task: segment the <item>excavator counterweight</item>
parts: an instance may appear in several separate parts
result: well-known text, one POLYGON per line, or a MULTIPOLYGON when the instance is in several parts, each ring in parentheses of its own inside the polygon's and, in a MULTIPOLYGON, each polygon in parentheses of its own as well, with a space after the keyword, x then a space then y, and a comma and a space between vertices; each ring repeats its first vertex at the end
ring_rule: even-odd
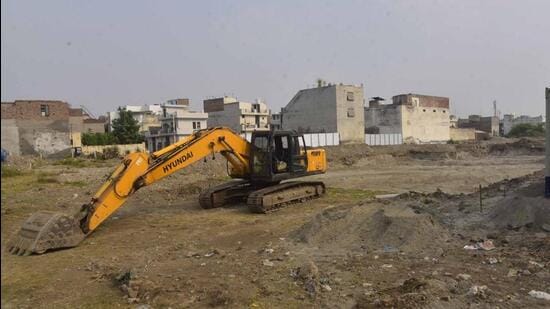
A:
POLYGON ((283 182, 288 179, 323 173, 326 171, 326 159, 324 149, 307 149, 302 136, 294 132, 278 131, 253 132, 251 143, 228 128, 218 127, 198 131, 191 136, 150 154, 138 152, 131 153, 125 156, 120 164, 87 204, 83 205, 73 214, 40 211, 31 215, 7 244, 9 252, 19 255, 40 254, 49 250, 77 246, 105 220, 121 206, 140 188, 151 184, 190 165, 199 160, 218 153, 227 159, 229 167, 229 176, 240 180, 233 181, 205 190, 200 194, 199 203, 205 209, 218 207, 234 202, 246 202, 251 211, 257 213, 267 213, 293 203, 322 196, 326 191, 323 182, 303 182, 297 181, 283 182))

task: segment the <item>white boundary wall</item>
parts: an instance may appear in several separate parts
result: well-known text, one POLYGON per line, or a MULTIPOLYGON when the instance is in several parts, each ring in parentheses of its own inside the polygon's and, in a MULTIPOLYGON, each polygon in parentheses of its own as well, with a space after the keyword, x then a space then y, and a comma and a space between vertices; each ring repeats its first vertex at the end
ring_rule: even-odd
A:
POLYGON ((102 145, 86 146, 82 146, 82 153, 85 155, 90 155, 96 153, 103 153, 103 151, 107 148, 109 148, 116 147, 121 155, 123 155, 127 152, 133 152, 137 151, 146 152, 148 151, 146 146, 144 142, 139 144, 130 144, 108 145, 102 145))
POLYGON ((304 139, 306 146, 311 147, 333 146, 340 145, 340 137, 338 133, 307 133, 302 135, 304 135, 304 139))
POLYGON ((368 145, 374 146, 393 145, 398 145, 403 144, 403 141, 402 134, 397 133, 395 134, 365 134, 365 143, 368 145))
MULTIPOLYGON (((305 133, 303 135, 306 146, 311 147, 335 146, 340 144, 340 137, 338 133, 305 133)), ((249 143, 251 140, 252 133, 244 133, 240 135, 246 139, 249 143)))

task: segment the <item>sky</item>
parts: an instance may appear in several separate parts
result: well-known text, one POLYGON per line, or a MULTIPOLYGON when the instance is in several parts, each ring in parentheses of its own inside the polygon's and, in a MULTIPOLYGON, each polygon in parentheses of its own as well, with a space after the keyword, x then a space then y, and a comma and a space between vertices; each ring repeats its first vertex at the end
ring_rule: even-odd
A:
POLYGON ((97 116, 122 105, 158 104, 173 98, 190 98, 194 109, 202 110, 202 99, 230 94, 244 101, 264 100, 275 113, 285 106, 298 90, 314 86, 318 77, 333 83, 363 84, 366 98, 380 96, 388 99, 400 93, 416 93, 450 97, 452 113, 461 116, 472 114, 492 115, 494 99, 501 113, 544 115, 544 87, 550 87, 550 0, 495 0, 473 1, 468 0, 364 1, 137 1, 61 1, 1 0, 1 100, 8 101, 19 99, 59 99, 76 106, 84 105, 97 116))

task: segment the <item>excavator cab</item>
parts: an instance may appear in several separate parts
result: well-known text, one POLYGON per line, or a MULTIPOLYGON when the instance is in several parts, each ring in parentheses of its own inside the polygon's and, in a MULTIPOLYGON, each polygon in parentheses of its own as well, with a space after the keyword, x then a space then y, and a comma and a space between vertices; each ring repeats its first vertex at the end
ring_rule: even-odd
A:
POLYGON ((250 162, 251 180, 260 182, 277 183, 283 180, 307 175, 308 160, 307 155, 307 150, 304 141, 303 136, 294 132, 286 131, 257 131, 252 134, 251 146, 251 158, 250 162))

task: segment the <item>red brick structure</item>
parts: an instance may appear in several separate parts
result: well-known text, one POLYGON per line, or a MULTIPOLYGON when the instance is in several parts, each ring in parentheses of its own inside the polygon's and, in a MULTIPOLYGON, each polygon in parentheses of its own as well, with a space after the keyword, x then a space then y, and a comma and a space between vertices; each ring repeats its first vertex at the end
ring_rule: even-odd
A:
POLYGON ((60 101, 42 100, 17 100, 13 102, 1 102, 1 119, 38 120, 68 120, 70 113, 70 108, 68 103, 60 101))
POLYGON ((80 108, 71 108, 69 104, 63 101, 49 100, 17 100, 13 102, 1 102, 1 108, 2 130, 2 147, 11 153, 16 155, 21 154, 42 154, 47 155, 57 153, 80 145, 80 132, 82 132, 82 121, 84 116, 80 108))
POLYGON ((415 105, 414 99, 418 100, 418 106, 422 107, 449 108, 449 98, 445 97, 432 96, 415 94, 409 94, 403 94, 392 97, 393 103, 395 105, 415 105))

